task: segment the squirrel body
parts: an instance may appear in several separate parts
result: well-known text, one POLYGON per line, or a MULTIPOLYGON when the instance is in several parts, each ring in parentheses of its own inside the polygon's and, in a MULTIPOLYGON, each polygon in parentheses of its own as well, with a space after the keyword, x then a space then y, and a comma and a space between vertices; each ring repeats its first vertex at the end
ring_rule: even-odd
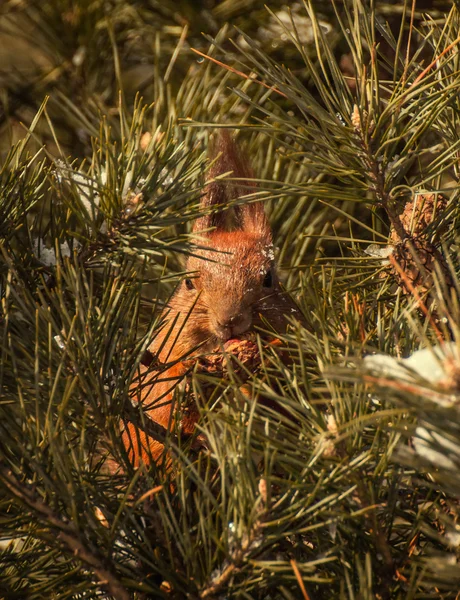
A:
MULTIPOLYGON (((161 364, 172 365, 160 374, 151 372, 141 364, 139 380, 132 385, 133 398, 143 404, 144 414, 167 431, 173 430, 177 412, 173 404, 173 389, 187 372, 190 359, 200 354, 219 350, 224 343, 266 323, 278 333, 285 332, 290 316, 302 320, 300 310, 281 288, 276 271, 271 230, 260 200, 232 206, 233 216, 227 206, 228 200, 235 200, 255 189, 250 168, 230 135, 225 130, 218 137, 214 153, 215 159, 201 204, 204 214, 194 222, 193 232, 197 235, 196 248, 187 260, 186 271, 190 274, 179 286, 163 314, 163 323, 149 349, 161 364), (229 171, 238 182, 215 179, 229 171), (232 215, 234 223, 228 224, 232 215)), ((132 423, 127 423, 122 437, 133 466, 158 460, 163 455, 164 445, 147 435, 132 423)), ((193 405, 180 408, 180 432, 187 435, 193 434, 199 415, 198 408, 193 405)))

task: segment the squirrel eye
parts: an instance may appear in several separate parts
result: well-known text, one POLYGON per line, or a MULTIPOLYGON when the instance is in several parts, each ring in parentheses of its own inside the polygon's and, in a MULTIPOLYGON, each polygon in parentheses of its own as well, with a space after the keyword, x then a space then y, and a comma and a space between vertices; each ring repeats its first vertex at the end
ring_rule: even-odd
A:
POLYGON ((264 279, 263 283, 263 287, 269 288, 272 287, 273 282, 272 271, 270 268, 266 273, 264 279))
POLYGON ((188 290, 192 290, 195 287, 192 280, 188 278, 186 279, 185 280, 185 285, 188 290))

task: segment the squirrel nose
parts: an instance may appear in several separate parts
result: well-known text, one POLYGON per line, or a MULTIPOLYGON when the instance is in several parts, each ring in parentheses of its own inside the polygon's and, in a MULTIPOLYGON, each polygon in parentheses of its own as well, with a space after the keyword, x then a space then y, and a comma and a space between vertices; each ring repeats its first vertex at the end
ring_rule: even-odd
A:
POLYGON ((238 314, 232 316, 228 318, 223 322, 219 322, 220 336, 225 341, 237 335, 241 334, 245 332, 251 327, 252 323, 252 318, 250 314, 238 314))

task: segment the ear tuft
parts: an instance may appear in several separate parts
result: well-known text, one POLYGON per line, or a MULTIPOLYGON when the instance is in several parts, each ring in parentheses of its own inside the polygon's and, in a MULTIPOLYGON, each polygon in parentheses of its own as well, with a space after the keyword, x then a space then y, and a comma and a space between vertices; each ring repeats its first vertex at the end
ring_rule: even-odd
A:
MULTIPOLYGON (((215 136, 210 147, 210 158, 214 161, 207 176, 211 180, 206 186, 206 190, 201 202, 201 209, 208 210, 214 206, 221 206, 222 210, 200 217, 195 223, 193 231, 197 232, 214 227, 218 229, 226 229, 227 213, 225 206, 228 202, 239 198, 256 190, 256 185, 253 179, 254 175, 247 159, 227 130, 222 129, 215 136), (225 174, 229 173, 229 180, 212 180, 225 174), (238 179, 240 181, 231 181, 230 178, 238 179)), ((244 205, 236 206, 234 210, 238 227, 243 230, 270 236, 270 230, 262 202, 253 202, 244 205)))

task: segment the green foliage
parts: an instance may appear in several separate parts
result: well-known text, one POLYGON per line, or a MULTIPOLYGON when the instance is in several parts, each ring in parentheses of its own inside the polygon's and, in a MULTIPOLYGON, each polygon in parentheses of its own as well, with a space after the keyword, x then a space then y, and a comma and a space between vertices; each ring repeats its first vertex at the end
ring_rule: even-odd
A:
POLYGON ((445 341, 458 339, 457 221, 459 129, 458 10, 424 16, 405 2, 401 18, 361 1, 295 4, 291 13, 274 2, 266 12, 258 2, 218 2, 213 8, 189 3, 97 2, 60 3, 6 2, 2 30, 39 50, 32 78, 20 70, 6 78, 3 124, 12 141, 3 147, 0 174, 0 342, 0 593, 5 598, 278 598, 456 598, 459 578, 458 555, 458 354, 449 364, 445 341), (260 345, 262 367, 254 374, 241 365, 224 380, 190 373, 190 388, 175 391, 179 413, 193 392, 202 415, 195 436, 184 437, 177 426, 169 432, 157 427, 128 394, 146 350, 162 326, 161 311, 184 273, 183 256, 194 251, 189 225, 199 216, 209 134, 219 125, 235 129, 251 161, 274 230, 279 265, 288 291, 295 296, 306 318, 283 335, 284 355, 260 345), (449 202, 421 233, 440 254, 431 285, 413 294, 378 254, 364 253, 370 242, 384 250, 409 235, 403 216, 407 201, 425 190, 442 194, 449 202), (401 371, 394 358, 390 374, 370 369, 364 355, 376 353, 400 358, 432 344, 443 348, 439 359, 446 378, 435 380, 401 371), (121 440, 121 425, 129 421, 164 442, 172 462, 134 469, 121 440), (231 69, 190 58, 192 44, 231 69), (213 37, 209 50, 197 35, 204 18, 213 37), (20 117, 29 125, 19 141, 14 119, 20 117), (218 29, 229 18, 241 30, 218 29), (111 459, 122 467, 115 473, 106 471, 111 459), (143 66, 129 86, 130 69, 143 66), (206 438, 206 447, 197 451, 197 436, 206 438))

